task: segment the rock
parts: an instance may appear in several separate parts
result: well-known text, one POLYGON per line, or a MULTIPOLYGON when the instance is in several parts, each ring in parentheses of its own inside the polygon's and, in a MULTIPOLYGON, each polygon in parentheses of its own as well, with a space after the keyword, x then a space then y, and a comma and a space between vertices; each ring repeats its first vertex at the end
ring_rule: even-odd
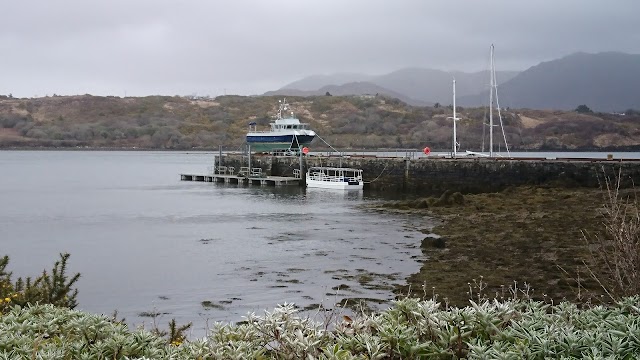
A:
POLYGON ((442 249, 446 248, 446 240, 444 237, 440 237, 428 236, 423 239, 421 244, 422 248, 433 248, 442 249))

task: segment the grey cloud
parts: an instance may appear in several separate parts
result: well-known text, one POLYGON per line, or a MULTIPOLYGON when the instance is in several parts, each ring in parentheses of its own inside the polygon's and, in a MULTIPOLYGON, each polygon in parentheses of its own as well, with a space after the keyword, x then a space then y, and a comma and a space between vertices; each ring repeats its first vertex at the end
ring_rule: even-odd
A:
POLYGON ((258 93, 274 89, 306 75, 340 72, 384 73, 404 67, 420 67, 450 70, 476 71, 487 68, 489 44, 496 43, 497 66, 504 70, 518 70, 578 51, 594 52, 605 51, 640 52, 640 30, 634 23, 640 4, 632 0, 618 0, 614 4, 596 1, 564 0, 515 1, 511 0, 480 1, 362 0, 277 0, 195 1, 142 0, 134 1, 29 0, 11 2, 3 6, 3 20, 0 24, 0 51, 2 55, 0 70, 0 94, 12 93, 19 96, 86 93, 108 95, 189 94, 258 93))

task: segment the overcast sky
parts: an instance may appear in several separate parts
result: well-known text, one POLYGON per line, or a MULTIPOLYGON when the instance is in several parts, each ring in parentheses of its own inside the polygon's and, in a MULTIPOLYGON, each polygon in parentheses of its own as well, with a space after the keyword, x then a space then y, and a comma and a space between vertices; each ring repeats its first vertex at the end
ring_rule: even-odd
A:
POLYGON ((496 70, 519 70, 578 51, 588 52, 615 51, 640 54, 640 0, 429 0, 108 0, 6 0, 0 8, 0 93, 22 97, 82 94, 127 96, 161 95, 183 95, 260 94, 309 75, 342 72, 381 74, 407 67, 470 71, 487 70, 489 45, 496 44, 496 70))

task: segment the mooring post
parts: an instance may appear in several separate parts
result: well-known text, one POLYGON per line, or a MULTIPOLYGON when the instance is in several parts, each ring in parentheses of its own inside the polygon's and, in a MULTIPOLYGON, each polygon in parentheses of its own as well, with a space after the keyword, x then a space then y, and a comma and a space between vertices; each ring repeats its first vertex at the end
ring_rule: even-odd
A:
POLYGON ((299 152, 299 158, 300 176, 300 180, 301 186, 305 186, 306 184, 306 174, 304 173, 303 158, 303 152, 301 147, 298 148, 299 152))
POLYGON ((222 145, 219 145, 219 168, 221 167, 223 163, 222 162, 222 145))
POLYGON ((403 179, 403 190, 406 190, 407 188, 408 180, 409 176, 410 160, 411 159, 406 159, 404 160, 405 164, 405 167, 403 179))

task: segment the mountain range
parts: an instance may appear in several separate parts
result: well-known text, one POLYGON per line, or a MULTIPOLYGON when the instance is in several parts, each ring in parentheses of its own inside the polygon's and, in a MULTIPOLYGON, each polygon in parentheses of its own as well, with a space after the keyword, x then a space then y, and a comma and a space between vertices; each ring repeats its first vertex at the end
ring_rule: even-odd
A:
MULTIPOLYGON (((511 71, 496 71, 499 91, 499 103, 501 107, 571 110, 583 104, 596 111, 609 112, 622 112, 628 109, 640 109, 640 55, 611 52, 593 54, 576 53, 554 60, 540 63, 521 72, 511 71)), ((288 84, 277 90, 268 92, 263 95, 313 96, 324 95, 328 92, 333 95, 348 95, 381 94, 397 98, 411 105, 420 106, 438 104, 448 105, 452 103, 452 78, 456 79, 457 104, 463 106, 483 106, 488 103, 489 71, 469 73, 461 72, 448 72, 439 70, 419 68, 405 68, 386 74, 376 76, 353 73, 340 73, 328 75, 313 75, 288 84)))
MULTIPOLYGON (((399 99, 411 105, 418 106, 452 103, 452 80, 455 76, 457 96, 474 95, 489 87, 489 70, 471 73, 459 72, 448 72, 439 70, 416 68, 405 68, 383 75, 373 76, 361 74, 347 73, 327 75, 313 75, 288 84, 278 90, 266 92, 265 96, 281 95, 294 96, 313 96, 324 95, 328 92, 333 95, 350 95, 381 94, 399 99)), ((497 72, 497 78, 503 82, 515 77, 519 72, 509 71, 497 72)))

